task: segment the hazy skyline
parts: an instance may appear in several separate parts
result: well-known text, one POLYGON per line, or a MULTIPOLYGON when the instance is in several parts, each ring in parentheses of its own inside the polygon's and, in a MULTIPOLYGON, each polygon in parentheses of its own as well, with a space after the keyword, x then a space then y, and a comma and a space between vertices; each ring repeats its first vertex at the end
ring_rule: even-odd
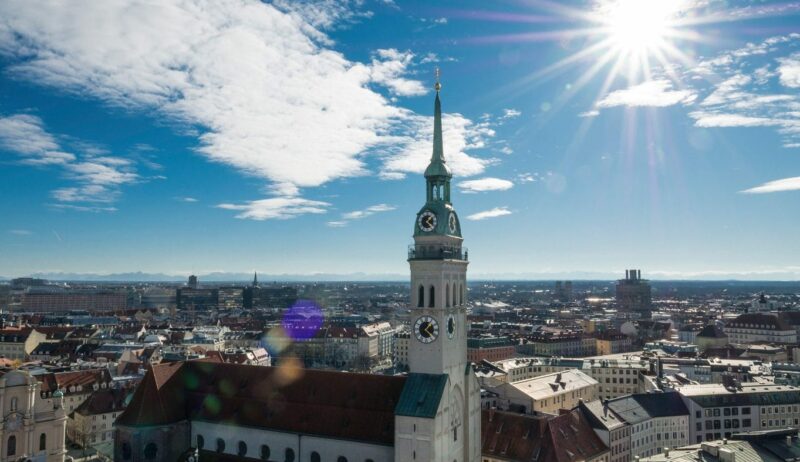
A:
POLYGON ((177 1, 153 3, 128 0, 114 3, 3 2, 0 6, 0 189, 0 275, 11 277, 43 272, 203 274, 217 272, 288 274, 406 274, 405 245, 411 242, 414 215, 424 201, 422 172, 431 154, 434 67, 442 68, 445 156, 455 175, 453 204, 459 212, 473 275, 577 276, 584 274, 623 275, 625 268, 642 268, 644 278, 800 279, 800 215, 800 4, 783 2, 694 0, 654 3, 628 0, 551 2, 441 2, 369 1, 335 2, 177 1))

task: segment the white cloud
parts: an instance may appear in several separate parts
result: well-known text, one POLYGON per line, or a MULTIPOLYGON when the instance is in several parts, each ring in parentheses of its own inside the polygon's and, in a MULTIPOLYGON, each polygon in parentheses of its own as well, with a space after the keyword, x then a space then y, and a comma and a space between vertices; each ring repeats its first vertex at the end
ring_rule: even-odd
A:
POLYGON ((796 111, 800 106, 800 99, 797 92, 774 93, 782 88, 777 85, 769 85, 771 79, 779 75, 782 86, 790 89, 796 83, 800 88, 800 62, 796 55, 780 57, 781 53, 794 49, 800 34, 791 34, 783 36, 771 37, 757 44, 749 44, 744 47, 701 62, 699 66, 688 73, 689 78, 703 77, 695 85, 702 85, 703 80, 718 82, 712 85, 708 94, 700 104, 703 110, 695 110, 689 114, 695 121, 695 127, 774 127, 783 137, 783 146, 790 147, 800 141, 800 114, 796 111), (771 70, 771 65, 776 62, 780 64, 775 71, 771 70))
POLYGON ((420 61, 421 64, 435 63, 440 61, 440 60, 437 54, 432 52, 428 52, 420 61))
POLYGON ((510 189, 514 186, 513 182, 504 179, 488 177, 474 180, 463 181, 458 184, 458 186, 464 193, 471 193, 493 191, 502 191, 510 189))
POLYGON ((800 177, 792 177, 768 182, 756 187, 755 187, 742 191, 743 193, 752 194, 758 194, 787 191, 800 190, 800 177))
POLYGON ((239 211, 235 218, 246 219, 251 219, 260 221, 274 219, 284 220, 294 218, 300 215, 309 214, 319 214, 326 213, 327 209, 331 204, 325 202, 312 200, 296 197, 275 197, 272 198, 250 201, 243 204, 235 204, 225 203, 215 206, 218 208, 229 210, 239 211))
POLYGON ((541 177, 538 173, 529 173, 525 173, 519 174, 516 179, 521 183, 529 183, 538 181, 541 177))
MULTIPOLYGON (((18 114, 0 118, 0 146, 17 154, 22 164, 43 167, 61 167, 65 177, 73 180, 79 185, 54 189, 51 193, 52 197, 61 202, 112 202, 118 197, 120 185, 137 182, 140 178, 129 160, 117 157, 109 156, 106 150, 79 140, 69 142, 84 153, 82 157, 64 150, 58 138, 45 130, 43 121, 38 117, 26 114, 18 114)), ((99 211, 96 207, 90 211, 99 211)))
POLYGON ((502 115, 500 120, 507 120, 519 117, 521 115, 521 111, 515 109, 509 108, 505 108, 502 115))
POLYGON ((600 114, 598 110, 590 110, 588 111, 582 112, 577 115, 580 117, 585 118, 589 118, 596 117, 600 114))
POLYGON ((193 203, 199 202, 197 201, 199 200, 193 197, 187 197, 189 196, 185 197, 181 197, 175 198, 178 200, 182 202, 193 203))
POLYGON ((373 214, 383 212, 395 210, 395 207, 387 204, 376 204, 378 205, 370 206, 363 210, 354 211, 342 214, 342 218, 346 220, 352 220, 361 219, 373 215, 373 214))
POLYGON ((28 230, 22 229, 10 229, 8 232, 11 234, 19 236, 28 236, 32 234, 32 232, 28 230))
POLYGON ((648 81, 626 89, 613 91, 596 104, 601 108, 607 108, 619 106, 638 107, 664 107, 679 104, 687 104, 693 102, 697 96, 692 90, 672 90, 672 83, 666 79, 648 81))
POLYGON ((395 210, 397 207, 386 204, 378 204, 366 208, 362 210, 358 210, 350 212, 344 213, 341 215, 342 219, 335 221, 330 221, 326 224, 331 227, 343 227, 349 224, 350 221, 362 219, 378 213, 395 210))
POLYGON ((781 84, 790 88, 800 88, 800 54, 796 54, 790 58, 780 59, 780 65, 777 70, 778 72, 781 84))
POLYGON ((414 54, 409 51, 403 52, 393 49, 380 49, 374 54, 370 68, 370 75, 373 82, 383 85, 389 89, 391 93, 400 96, 415 96, 422 95, 428 92, 424 85, 418 80, 413 80, 403 77, 407 72, 407 68, 412 62, 414 54))
MULTIPOLYGON (((496 162, 494 159, 484 159, 469 155, 466 151, 486 147, 487 141, 496 134, 487 120, 476 123, 458 114, 444 114, 442 118, 443 134, 443 142, 446 161, 455 176, 472 176, 482 173, 486 167, 496 162)), ((397 137, 398 147, 388 149, 380 176, 385 179, 401 179, 408 173, 423 173, 431 158, 433 131, 433 117, 408 114, 406 120, 408 131, 407 135, 397 137)))
POLYGON ((695 119, 695 125, 699 127, 746 127, 769 126, 780 125, 780 122, 769 118, 761 117, 751 117, 743 115, 727 113, 720 113, 700 111, 690 113, 690 116, 695 119))
POLYGON ((512 213, 507 207, 497 207, 492 209, 480 212, 467 216, 468 220, 476 221, 508 215, 512 213))
MULTIPOLYGON (((318 186, 333 180, 367 174, 366 156, 378 154, 391 165, 380 172, 385 179, 420 170, 414 154, 431 149, 428 134, 430 120, 398 107, 370 86, 380 85, 399 96, 425 94, 426 87, 406 75, 415 55, 390 48, 376 51, 370 64, 351 61, 330 47, 334 44, 324 31, 370 13, 361 11, 361 0, 304 2, 241 0, 167 0, 156 2, 143 0, 51 2, 45 4, 14 0, 0 3, 0 52, 6 57, 8 75, 75 93, 129 110, 145 112, 198 136, 197 152, 212 160, 267 181, 279 197, 298 196, 301 188, 318 186)), ((450 116, 449 159, 458 174, 477 174, 490 162, 465 155, 488 130, 459 115, 450 116)))

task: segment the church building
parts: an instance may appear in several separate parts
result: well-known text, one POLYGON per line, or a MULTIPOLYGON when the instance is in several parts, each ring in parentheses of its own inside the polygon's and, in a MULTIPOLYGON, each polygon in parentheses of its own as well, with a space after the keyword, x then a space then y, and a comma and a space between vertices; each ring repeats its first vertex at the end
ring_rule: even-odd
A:
POLYGON ((479 385, 467 357, 466 289, 467 251, 463 246, 459 218, 451 202, 451 172, 445 161, 442 139, 440 84, 436 81, 433 153, 425 174, 425 201, 414 221, 414 244, 407 249, 411 273, 412 334, 408 354, 409 373, 404 376, 384 376, 301 369, 287 366, 267 367, 195 361, 155 365, 149 370, 124 413, 115 422, 115 461, 180 461, 365 462, 479 462, 481 455, 481 417, 479 385))

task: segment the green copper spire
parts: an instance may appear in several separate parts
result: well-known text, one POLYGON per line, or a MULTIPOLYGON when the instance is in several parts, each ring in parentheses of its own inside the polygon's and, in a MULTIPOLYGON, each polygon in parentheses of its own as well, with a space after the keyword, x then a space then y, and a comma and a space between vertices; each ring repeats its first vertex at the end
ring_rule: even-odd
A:
POLYGON ((433 152, 429 165, 425 171, 426 189, 426 202, 417 215, 414 234, 415 239, 425 236, 450 237, 461 238, 459 220, 450 200, 451 196, 451 184, 452 174, 445 160, 443 150, 443 139, 441 113, 441 104, 439 96, 441 85, 439 81, 439 72, 437 68, 435 87, 436 92, 434 114, 434 125, 433 152))
POLYGON ((441 105, 439 95, 441 84, 439 81, 439 70, 437 67, 436 72, 436 81, 435 85, 436 95, 435 99, 434 124, 433 151, 431 161, 425 172, 425 178, 436 177, 444 177, 451 178, 452 174, 446 164, 444 157, 443 148, 441 116, 441 105))

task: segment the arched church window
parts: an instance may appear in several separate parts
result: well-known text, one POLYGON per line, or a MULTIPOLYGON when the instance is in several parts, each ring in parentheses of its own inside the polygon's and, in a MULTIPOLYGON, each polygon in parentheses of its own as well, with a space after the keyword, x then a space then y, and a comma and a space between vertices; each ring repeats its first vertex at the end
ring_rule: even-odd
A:
POLYGON ((314 451, 313 453, 312 451, 310 458, 310 462, 321 462, 321 458, 318 452, 314 451))
POLYGON ((237 455, 241 457, 246 456, 247 452, 247 446, 245 442, 243 441, 239 441, 238 446, 237 455))
POLYGON ((45 433, 41 433, 40 435, 39 442, 39 451, 46 450, 46 435, 45 433))
POLYGON ((293 449, 291 448, 287 448, 285 452, 285 462, 294 462, 295 458, 295 453, 293 449))
POLYGON ((452 289, 452 300, 453 306, 458 306, 457 299, 457 293, 456 289, 457 285, 454 283, 451 289, 452 289))
POLYGON ((343 456, 339 456, 337 459, 337 462, 348 462, 348 460, 347 458, 343 456))
POLYGON ((204 447, 204 438, 202 435, 198 434, 196 438, 197 446, 198 449, 203 449, 204 447))
POLYGON ((463 284, 460 287, 460 304, 462 304, 463 306, 465 295, 465 290, 463 284))
POLYGON ((225 451, 225 443, 224 439, 220 438, 219 437, 216 441, 216 452, 221 453, 225 451))
POLYGON ((12 456, 16 454, 16 438, 13 434, 8 438, 7 447, 7 456, 12 456))
POLYGON ((157 456, 157 447, 155 443, 152 442, 147 444, 144 450, 144 456, 146 460, 155 460, 157 456))
POLYGON ((11 403, 10 410, 12 411, 16 411, 17 409, 18 399, 15 397, 11 399, 11 403))
POLYGON ((446 284, 445 290, 446 300, 446 307, 450 307, 450 288, 449 284, 446 284))
POLYGON ((424 307, 424 293, 425 293, 423 285, 420 285, 418 291, 418 302, 417 307, 424 307))
POLYGON ((429 289, 429 299, 428 306, 430 307, 434 307, 435 305, 435 288, 432 284, 429 289))
POLYGON ((262 460, 268 460, 270 456, 271 451, 268 445, 265 444, 261 446, 261 452, 260 456, 262 460))

